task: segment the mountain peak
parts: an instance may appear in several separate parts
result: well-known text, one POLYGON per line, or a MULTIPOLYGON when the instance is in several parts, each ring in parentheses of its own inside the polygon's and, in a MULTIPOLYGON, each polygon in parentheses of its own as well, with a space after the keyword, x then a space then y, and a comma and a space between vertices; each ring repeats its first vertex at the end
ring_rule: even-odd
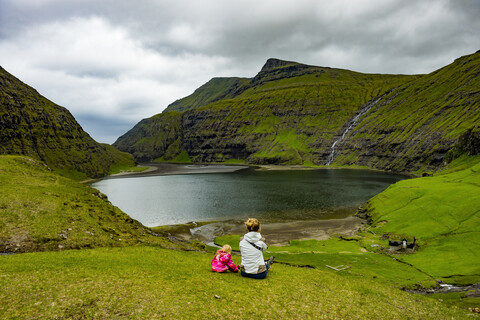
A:
POLYGON ((267 60, 265 64, 262 68, 261 71, 266 71, 287 66, 296 65, 300 64, 296 62, 282 60, 275 58, 271 58, 267 60))

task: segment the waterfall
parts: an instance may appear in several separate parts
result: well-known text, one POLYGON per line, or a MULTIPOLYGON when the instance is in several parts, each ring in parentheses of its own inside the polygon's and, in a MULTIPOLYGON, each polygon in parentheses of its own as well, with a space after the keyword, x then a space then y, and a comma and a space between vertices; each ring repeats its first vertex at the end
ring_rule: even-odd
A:
POLYGON ((329 166, 333 163, 335 156, 335 148, 338 142, 342 141, 346 136, 349 131, 353 129, 356 125, 360 117, 364 115, 384 97, 384 95, 381 96, 364 104, 354 117, 348 122, 347 127, 344 131, 340 138, 339 138, 333 142, 332 146, 330 148, 331 150, 328 159, 327 166, 329 166))

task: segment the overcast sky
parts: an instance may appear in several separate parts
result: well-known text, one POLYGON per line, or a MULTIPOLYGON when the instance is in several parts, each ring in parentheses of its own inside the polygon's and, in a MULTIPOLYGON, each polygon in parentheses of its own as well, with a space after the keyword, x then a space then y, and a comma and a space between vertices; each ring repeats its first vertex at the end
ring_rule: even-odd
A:
POLYGON ((254 77, 268 58, 272 57, 314 65, 341 68, 368 73, 397 73, 408 74, 429 73, 452 62, 460 56, 472 53, 480 49, 480 0, 337 0, 333 1, 313 0, 207 0, 0 0, 0 65, 19 79, 33 87, 50 100, 69 109, 85 130, 97 141, 111 143, 141 120, 161 112, 172 102, 189 94, 213 77, 224 76, 254 77))

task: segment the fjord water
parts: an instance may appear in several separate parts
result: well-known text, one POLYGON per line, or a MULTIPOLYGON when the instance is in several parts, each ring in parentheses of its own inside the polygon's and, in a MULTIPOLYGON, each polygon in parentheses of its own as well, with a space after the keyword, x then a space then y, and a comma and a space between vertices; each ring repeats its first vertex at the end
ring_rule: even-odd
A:
POLYGON ((107 195, 112 204, 118 207, 135 219, 147 226, 154 226, 187 223, 193 221, 202 221, 240 219, 255 217, 267 221, 306 220, 314 219, 343 218, 354 213, 356 208, 370 198, 384 190, 391 184, 406 178, 402 175, 366 170, 344 169, 288 170, 258 171, 251 168, 229 173, 218 173, 128 177, 116 179, 105 179, 91 185, 107 195))

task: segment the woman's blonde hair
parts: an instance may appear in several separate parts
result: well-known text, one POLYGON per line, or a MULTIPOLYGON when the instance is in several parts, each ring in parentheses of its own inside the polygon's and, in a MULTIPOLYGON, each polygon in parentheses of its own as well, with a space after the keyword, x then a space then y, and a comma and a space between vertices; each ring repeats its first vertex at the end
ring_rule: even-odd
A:
POLYGON ((260 228, 260 224, 258 220, 255 218, 249 218, 245 223, 246 226, 248 231, 253 231, 257 232, 260 228))

